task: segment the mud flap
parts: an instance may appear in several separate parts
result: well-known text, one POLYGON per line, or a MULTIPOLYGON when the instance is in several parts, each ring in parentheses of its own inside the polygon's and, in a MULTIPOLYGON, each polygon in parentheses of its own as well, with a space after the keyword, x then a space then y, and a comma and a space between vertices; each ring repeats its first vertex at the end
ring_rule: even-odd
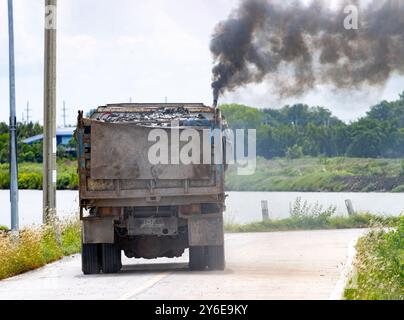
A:
POLYGON ((85 244, 113 244, 115 239, 114 236, 114 222, 112 217, 110 218, 94 218, 83 220, 82 227, 82 242, 85 244))
POLYGON ((223 217, 220 215, 197 215, 199 216, 190 217, 188 221, 188 226, 189 246, 220 246, 224 244, 224 240, 223 217))

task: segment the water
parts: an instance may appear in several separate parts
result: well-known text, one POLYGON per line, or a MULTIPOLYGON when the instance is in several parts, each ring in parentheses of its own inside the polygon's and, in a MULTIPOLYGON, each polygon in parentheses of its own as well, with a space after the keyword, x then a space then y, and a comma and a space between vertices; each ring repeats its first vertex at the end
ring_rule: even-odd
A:
POLYGON ((297 198, 301 197, 302 201, 308 201, 309 205, 317 202, 325 208, 335 205, 337 209, 336 214, 341 215, 347 215, 345 200, 351 199, 356 212, 368 212, 381 215, 399 215, 404 212, 404 194, 394 193, 310 193, 288 192, 228 192, 229 196, 226 203, 227 208, 225 215, 227 221, 238 223, 247 223, 262 220, 261 201, 267 199, 269 206, 269 213, 271 218, 287 218, 290 214, 290 205, 293 205, 297 198))
MULTIPOLYGON (((19 190, 19 214, 20 228, 29 225, 37 224, 37 225, 42 223, 42 191, 26 190, 19 190)), ((78 212, 79 203, 77 191, 57 191, 57 203, 58 215, 61 217, 68 217, 73 215, 78 212)), ((10 226, 10 205, 9 190, 0 190, 0 202, 1 206, 0 211, 0 225, 10 226)))
MULTIPOLYGON (((398 215, 404 212, 404 194, 380 193, 325 193, 265 192, 228 192, 228 197, 226 203, 227 208, 225 214, 226 220, 238 223, 246 223, 262 220, 261 209, 261 200, 267 200, 269 204, 269 212, 271 218, 284 218, 289 216, 289 208, 299 196, 304 201, 311 203, 318 202, 325 207, 332 205, 337 207, 337 214, 342 215, 346 215, 345 199, 351 199, 356 211, 364 211, 376 214, 389 215, 398 215)), ((19 195, 20 227, 35 224, 40 224, 42 221, 42 191, 21 190, 19 195)), ((66 217, 71 216, 77 213, 79 204, 77 191, 57 191, 57 204, 59 216, 66 217)), ((0 225, 10 226, 10 210, 9 191, 5 190, 0 190, 0 202, 1 206, 0 215, 0 225)))

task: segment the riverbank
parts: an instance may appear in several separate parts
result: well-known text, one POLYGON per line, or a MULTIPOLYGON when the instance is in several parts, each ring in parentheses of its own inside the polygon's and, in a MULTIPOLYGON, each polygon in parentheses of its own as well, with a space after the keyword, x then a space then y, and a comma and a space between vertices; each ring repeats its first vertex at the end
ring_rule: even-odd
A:
POLYGON ((374 230, 359 240, 357 247, 357 253, 354 265, 354 273, 347 286, 345 293, 345 299, 350 300, 404 300, 404 279, 403 275, 404 263, 404 216, 401 216, 395 223, 381 224, 374 230))
POLYGON ((400 159, 368 159, 346 158, 306 158, 290 160, 286 159, 281 159, 267 160, 260 157, 257 162, 257 169, 254 175, 248 176, 239 176, 234 169, 230 169, 226 176, 226 189, 229 191, 251 191, 288 192, 292 191, 303 192, 404 192, 404 160, 400 159))
MULTIPOLYGON (((368 159, 346 158, 306 158, 290 160, 284 158, 271 160, 259 158, 257 162, 257 170, 253 176, 239 176, 235 170, 230 168, 226 176, 226 191, 260 191, 283 192, 289 191, 304 192, 404 192, 404 161, 397 159, 368 159)), ((19 172, 19 189, 23 189, 42 190, 42 172, 43 168, 41 163, 21 163, 18 168, 19 172)), ((66 160, 59 160, 57 164, 57 189, 62 190, 77 190, 79 184, 76 161, 66 160)), ((0 189, 9 189, 10 181, 8 164, 0 164, 0 189)))
MULTIPOLYGON (((256 171, 254 175, 248 176, 239 176, 233 168, 228 171, 226 177, 226 191, 233 191, 308 192, 404 192, 404 160, 398 159, 368 159, 346 158, 306 158, 290 160, 284 158, 280 159, 269 160, 258 158, 256 171)), ((41 163, 20 163, 19 168, 19 189, 23 189, 42 190, 42 172, 43 168, 41 163)), ((79 185, 76 161, 66 160, 59 160, 57 164, 57 189, 62 190, 77 190, 79 185)), ((9 169, 8 164, 0 164, 0 189, 9 189, 9 169)))

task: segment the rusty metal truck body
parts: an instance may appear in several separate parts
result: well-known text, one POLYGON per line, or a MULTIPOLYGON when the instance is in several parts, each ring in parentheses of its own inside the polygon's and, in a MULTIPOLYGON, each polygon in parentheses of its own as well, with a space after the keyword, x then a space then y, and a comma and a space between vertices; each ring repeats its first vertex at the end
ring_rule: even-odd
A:
MULTIPOLYGON (((100 107, 88 118, 83 118, 83 112, 79 113, 78 124, 75 135, 78 147, 78 165, 80 184, 80 215, 82 222, 82 266, 84 274, 105 273, 115 273, 121 269, 121 251, 129 258, 155 259, 161 257, 173 258, 182 256, 186 248, 190 249, 190 269, 195 270, 221 270, 225 268, 223 227, 224 193, 224 175, 225 167, 221 161, 215 161, 214 153, 224 149, 223 129, 225 125, 219 109, 207 107, 202 104, 119 104, 100 107), (163 143, 161 136, 167 136, 169 143, 167 153, 170 163, 150 161, 150 156, 156 143, 163 143), (200 162, 183 163, 176 161, 183 147, 189 147, 193 144, 200 144, 200 162), (197 139, 189 140, 178 139, 186 129, 192 129, 199 134, 197 139), (206 149, 207 137, 210 143, 206 149), (212 160, 206 163, 207 156, 212 160)), ((156 155, 161 155, 163 148, 156 155)))

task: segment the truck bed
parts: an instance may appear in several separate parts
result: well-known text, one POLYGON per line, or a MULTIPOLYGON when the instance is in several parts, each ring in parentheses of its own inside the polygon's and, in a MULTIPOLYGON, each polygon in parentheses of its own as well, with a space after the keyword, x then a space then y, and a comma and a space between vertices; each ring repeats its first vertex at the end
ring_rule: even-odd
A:
POLYGON ((221 129, 222 123, 220 115, 216 109, 199 104, 118 104, 100 107, 88 118, 79 117, 78 128, 76 132, 79 153, 80 193, 81 205, 85 207, 93 206, 104 207, 146 205, 190 204, 203 201, 211 203, 223 201, 224 194, 223 187, 223 169, 221 165, 178 165, 174 164, 166 165, 153 165, 148 161, 147 154, 149 147, 156 142, 148 142, 147 138, 150 132, 156 128, 166 130, 171 139, 171 124, 174 122, 180 131, 190 127, 197 130, 210 129, 221 129))

